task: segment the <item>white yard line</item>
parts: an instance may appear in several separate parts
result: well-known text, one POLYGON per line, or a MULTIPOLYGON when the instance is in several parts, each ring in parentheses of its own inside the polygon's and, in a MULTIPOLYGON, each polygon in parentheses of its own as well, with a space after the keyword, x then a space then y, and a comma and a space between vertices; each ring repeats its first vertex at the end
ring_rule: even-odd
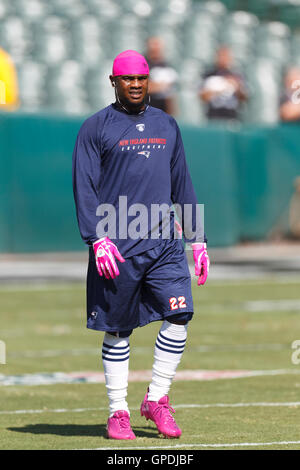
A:
POLYGON ((87 348, 63 350, 57 349, 49 350, 27 351, 13 352, 7 354, 7 358, 18 358, 22 357, 29 358, 43 358, 48 357, 71 356, 75 356, 96 355, 100 355, 101 351, 101 347, 97 348, 87 348))
MULTIPOLYGON (((76 287, 76 289, 80 288, 85 289, 85 280, 78 280, 70 281, 66 280, 59 283, 55 280, 50 281, 46 280, 42 281, 39 280, 17 281, 12 280, 1 281, 0 286, 0 292, 12 292, 35 291, 72 290, 76 287)), ((209 278, 206 284, 212 287, 217 288, 230 285, 255 285, 270 284, 274 285, 274 283, 283 284, 300 284, 300 279, 299 275, 292 274, 280 275, 274 275, 271 273, 257 279, 252 278, 248 279, 231 279, 233 278, 215 279, 209 278)), ((192 279, 196 279, 194 275, 192 279)))
POLYGON ((293 407, 300 406, 300 401, 296 402, 264 402, 242 403, 244 402, 238 403, 226 403, 204 404, 181 404, 175 406, 179 409, 182 408, 186 409, 191 408, 225 408, 260 407, 293 407))
POLYGON ((74 282, 63 282, 59 284, 53 281, 53 282, 45 280, 44 282, 38 281, 29 281, 26 283, 22 283, 15 281, 8 281, 0 284, 0 292, 15 292, 48 291, 53 291, 60 290, 58 291, 68 290, 81 289, 81 287, 84 292, 85 286, 84 282, 79 282, 75 280, 74 282))
POLYGON ((242 311, 253 313, 261 313, 265 312, 280 313, 288 311, 292 311, 300 313, 300 299, 276 299, 274 300, 265 299, 261 300, 241 301, 236 301, 224 303, 216 304, 209 304, 202 306, 202 310, 207 310, 214 313, 224 313, 231 312, 236 313, 242 311))
POLYGON ((285 310, 292 311, 296 311, 300 313, 300 299, 278 299, 276 300, 263 300, 247 301, 242 303, 243 308, 247 311, 255 313, 256 312, 268 312, 287 311, 285 310))
MULTIPOLYGON (((41 373, 14 375, 8 375, 0 374, 0 387, 5 386, 33 386, 44 385, 67 384, 72 384, 105 383, 104 372, 88 371, 76 371, 67 373, 63 372, 41 373)), ((266 370, 190 370, 178 371, 174 381, 203 381, 231 379, 237 379, 257 377, 300 374, 300 368, 292 369, 266 370)), ((129 372, 129 382, 146 382, 152 379, 152 370, 136 370, 129 372)))
POLYGON ((263 279, 261 276, 258 280, 252 278, 246 279, 231 279, 233 278, 225 279, 227 278, 221 279, 210 279, 209 277, 207 283, 209 283, 210 287, 218 288, 223 286, 233 285, 255 285, 270 284, 274 285, 274 283, 283 284, 300 284, 300 279, 299 274, 289 274, 289 273, 282 275, 283 274, 278 275, 274 275, 271 273, 264 275, 263 279))
MULTIPOLYGON (((300 406, 300 401, 295 402, 270 402, 236 403, 220 403, 198 404, 179 404, 175 405, 175 409, 192 409, 196 408, 200 409, 217 408, 236 408, 259 407, 296 407, 300 406)), ((94 411, 107 411, 107 407, 100 407, 96 408, 76 408, 70 409, 66 408, 52 409, 38 409, 8 410, 4 410, 0 411, 0 415, 34 414, 59 413, 80 413, 94 411)), ((134 407, 130 407, 131 411, 136 411, 140 409, 139 405, 134 407)))
POLYGON ((118 449, 121 450, 148 450, 169 449, 192 448, 222 448, 245 447, 273 446, 282 445, 299 445, 300 441, 276 441, 272 442, 262 442, 254 443, 256 442, 223 443, 201 444, 178 444, 166 446, 154 446, 148 447, 144 446, 142 447, 138 446, 134 447, 115 447, 117 446, 109 447, 105 447, 86 449, 76 449, 79 450, 108 450, 113 451, 118 449))
POLYGON ((66 409, 36 409, 20 410, 0 411, 0 415, 9 415, 28 414, 35 414, 56 413, 78 413, 94 411, 104 411, 108 409, 107 407, 101 407, 97 408, 88 408, 66 409))

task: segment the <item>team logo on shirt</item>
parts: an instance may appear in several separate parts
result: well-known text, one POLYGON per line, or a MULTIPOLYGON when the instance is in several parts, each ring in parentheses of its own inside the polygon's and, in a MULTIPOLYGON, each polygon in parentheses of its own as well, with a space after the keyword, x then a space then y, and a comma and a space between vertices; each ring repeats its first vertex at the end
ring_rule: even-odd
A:
MULTIPOLYGON (((134 151, 134 150, 138 151, 137 155, 142 155, 146 157, 147 160, 150 156, 150 150, 165 150, 167 141, 165 138, 151 137, 145 137, 141 138, 136 138, 124 139, 119 141, 119 147, 122 152, 130 151, 134 151)), ((137 124, 140 126, 144 126, 144 124, 137 124)))
POLYGON ((140 123, 136 125, 136 129, 141 132, 143 132, 145 128, 145 124, 144 123, 140 123))
POLYGON ((142 151, 137 153, 139 154, 137 155, 143 155, 147 158, 149 158, 150 154, 150 151, 142 151))

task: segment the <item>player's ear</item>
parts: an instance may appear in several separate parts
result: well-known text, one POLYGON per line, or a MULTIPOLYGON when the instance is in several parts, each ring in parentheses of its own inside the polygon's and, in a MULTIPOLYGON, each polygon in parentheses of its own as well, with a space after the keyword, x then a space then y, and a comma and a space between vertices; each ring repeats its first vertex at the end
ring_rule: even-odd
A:
POLYGON ((111 75, 109 76, 111 77, 109 77, 113 88, 114 87, 116 86, 114 77, 111 75))

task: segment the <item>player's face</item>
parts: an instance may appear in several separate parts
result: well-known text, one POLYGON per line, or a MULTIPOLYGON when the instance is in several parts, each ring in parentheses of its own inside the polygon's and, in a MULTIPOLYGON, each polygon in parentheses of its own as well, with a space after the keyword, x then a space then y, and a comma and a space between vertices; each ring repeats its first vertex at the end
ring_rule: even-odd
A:
POLYGON ((121 102, 126 105, 130 108, 142 108, 144 105, 146 96, 148 89, 148 75, 123 75, 115 78, 115 82, 118 95, 121 102))

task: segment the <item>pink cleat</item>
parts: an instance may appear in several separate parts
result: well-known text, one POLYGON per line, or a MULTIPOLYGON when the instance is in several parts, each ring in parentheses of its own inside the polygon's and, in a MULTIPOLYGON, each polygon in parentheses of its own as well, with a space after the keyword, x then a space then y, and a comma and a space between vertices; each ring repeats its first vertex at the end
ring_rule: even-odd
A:
POLYGON ((120 410, 115 412, 112 417, 108 418, 107 427, 107 438, 109 439, 128 440, 132 440, 136 438, 136 437, 131 428, 129 415, 127 411, 120 410))
POLYGON ((158 402, 150 401, 148 399, 148 392, 147 392, 142 403, 140 408, 141 416, 145 416, 147 420, 150 419, 156 424, 159 434, 163 434, 167 438, 178 438, 182 435, 181 429, 177 425, 171 413, 175 413, 175 410, 170 406, 169 402, 169 398, 167 395, 161 398, 158 402))

